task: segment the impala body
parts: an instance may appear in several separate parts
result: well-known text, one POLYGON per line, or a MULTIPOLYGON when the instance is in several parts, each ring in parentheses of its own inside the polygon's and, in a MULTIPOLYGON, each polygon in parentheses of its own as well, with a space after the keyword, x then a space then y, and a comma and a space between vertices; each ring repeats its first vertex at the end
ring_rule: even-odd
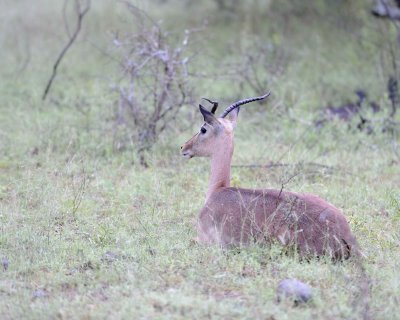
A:
POLYGON ((225 247, 247 245, 253 242, 260 243, 279 242, 283 245, 295 247, 302 256, 314 256, 328 255, 337 259, 348 258, 353 252, 358 253, 356 242, 344 215, 334 206, 315 195, 268 189, 246 189, 230 187, 230 169, 234 146, 234 131, 239 110, 239 106, 253 101, 265 99, 269 94, 263 96, 239 101, 228 107, 220 117, 215 117, 214 113, 218 104, 209 100, 214 106, 211 113, 200 105, 200 111, 204 118, 205 123, 195 135, 181 147, 182 156, 189 158, 197 157, 211 157, 211 171, 205 204, 199 214, 197 226, 197 240, 201 243, 208 245, 219 245, 225 247))

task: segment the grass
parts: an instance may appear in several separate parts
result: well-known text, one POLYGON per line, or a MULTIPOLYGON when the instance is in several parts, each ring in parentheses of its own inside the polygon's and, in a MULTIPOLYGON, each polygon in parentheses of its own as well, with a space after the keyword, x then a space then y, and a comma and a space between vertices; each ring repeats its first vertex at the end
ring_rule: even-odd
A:
MULTIPOLYGON (((111 1, 95 2, 84 33, 63 62, 49 100, 42 103, 41 96, 53 60, 64 42, 64 30, 60 26, 61 4, 43 0, 40 7, 30 8, 29 1, 5 2, 0 5, 4 30, 0 42, 4 58, 1 62, 0 149, 0 259, 8 258, 9 266, 6 271, 0 266, 0 312, 2 319, 168 318, 275 319, 360 319, 364 311, 361 303, 359 270, 352 260, 335 264, 323 260, 303 262, 293 255, 283 255, 280 247, 257 247, 228 251, 194 244, 196 215, 203 204, 209 167, 208 159, 194 159, 185 163, 179 156, 179 147, 197 129, 197 125, 162 137, 149 155, 149 169, 140 168, 133 148, 118 153, 113 149, 112 108, 115 97, 110 94, 108 77, 115 77, 117 68, 89 43, 96 41, 100 47, 108 47, 107 31, 125 27, 127 19, 123 10, 111 1), (293 276, 313 286, 315 298, 311 304, 297 308, 286 302, 277 304, 275 290, 279 280, 293 276), (16 73, 25 55, 25 38, 30 41, 30 59, 27 68, 16 73)), ((315 11, 297 12, 287 1, 280 8, 274 1, 268 6, 274 13, 265 22, 248 27, 249 19, 238 19, 225 23, 214 11, 213 2, 185 7, 186 12, 198 12, 195 18, 177 16, 175 9, 184 5, 173 1, 162 5, 137 3, 156 16, 164 19, 164 24, 177 29, 199 23, 206 15, 210 21, 205 36, 217 43, 214 49, 204 45, 204 57, 197 63, 208 70, 221 63, 229 44, 249 32, 257 32, 264 40, 276 32, 293 56, 287 71, 273 86, 274 98, 269 105, 243 108, 239 119, 233 164, 263 164, 276 161, 292 164, 316 162, 326 165, 329 169, 304 167, 286 187, 290 190, 315 193, 343 209, 360 244, 367 257, 365 266, 370 282, 370 311, 373 319, 398 319, 400 283, 400 201, 399 138, 379 131, 374 136, 348 129, 346 125, 336 121, 319 131, 309 125, 320 107, 332 102, 345 102, 357 87, 365 88, 384 107, 388 105, 378 57, 385 49, 374 44, 389 40, 380 36, 375 22, 366 13, 363 1, 355 1, 351 10, 358 13, 355 26, 339 13, 327 17, 325 4, 319 1, 315 11), (276 26, 283 24, 285 14, 291 14, 287 34, 276 26), (353 41, 356 34, 363 35, 361 43, 353 41)), ((300 167, 233 168, 233 183, 238 186, 257 188, 280 188, 283 181, 300 167)), ((222 79, 198 79, 199 96, 220 97, 230 102, 237 84, 222 79)), ((232 53, 233 60, 241 57, 232 53)))

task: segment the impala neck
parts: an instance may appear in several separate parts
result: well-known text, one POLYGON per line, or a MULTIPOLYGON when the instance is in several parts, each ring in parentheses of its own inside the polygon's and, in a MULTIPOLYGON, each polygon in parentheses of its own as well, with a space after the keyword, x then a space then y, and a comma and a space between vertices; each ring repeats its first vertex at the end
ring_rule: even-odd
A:
POLYGON ((231 161, 233 153, 233 143, 227 146, 225 144, 224 147, 220 148, 212 155, 211 160, 211 171, 209 179, 209 184, 206 196, 206 202, 215 191, 221 188, 225 188, 230 186, 230 177, 231 161))

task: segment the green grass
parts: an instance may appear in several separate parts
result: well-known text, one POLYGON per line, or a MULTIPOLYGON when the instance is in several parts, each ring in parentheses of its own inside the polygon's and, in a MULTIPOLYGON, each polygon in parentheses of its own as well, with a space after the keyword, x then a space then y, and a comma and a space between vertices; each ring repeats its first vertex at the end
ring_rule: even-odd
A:
MULTIPOLYGON (((41 101, 41 94, 51 70, 51 65, 66 39, 61 20, 62 3, 40 0, 41 6, 35 7, 28 1, 5 1, 0 6, 4 30, 0 36, 0 48, 3 54, 0 64, 0 257, 9 259, 9 270, 0 269, 0 313, 2 319, 84 319, 89 318, 138 319, 170 318, 179 319, 360 319, 364 311, 360 295, 360 273, 354 261, 333 264, 326 260, 302 262, 296 256, 283 254, 280 247, 255 247, 229 251, 194 244, 196 217, 203 204, 207 184, 209 164, 207 159, 195 159, 185 162, 179 157, 179 147, 201 125, 201 116, 186 131, 176 130, 162 136, 149 155, 149 169, 140 168, 134 146, 118 153, 113 146, 112 108, 116 97, 110 93, 110 80, 118 76, 118 68, 89 43, 94 41, 102 48, 110 47, 108 32, 129 25, 124 10, 112 1, 95 2, 82 35, 63 61, 48 101, 41 101), (278 282, 286 277, 295 277, 313 286, 315 298, 311 304, 297 308, 286 302, 276 303, 275 292, 278 282), (25 70, 16 73, 26 54, 24 38, 30 41, 30 60, 25 70), (39 288, 45 292, 37 298, 39 288)), ((206 16, 210 22, 203 34, 216 46, 202 44, 197 67, 213 71, 218 65, 223 69, 228 51, 232 62, 242 58, 229 48, 245 35, 270 39, 274 33, 291 53, 291 61, 285 74, 272 85, 273 99, 265 106, 242 108, 238 124, 233 165, 266 164, 277 161, 289 164, 317 162, 330 168, 304 166, 285 188, 295 191, 316 193, 344 211, 367 258, 365 264, 370 286, 369 304, 372 319, 399 319, 400 265, 400 200, 399 137, 378 131, 373 135, 348 130, 346 124, 335 122, 319 131, 309 125, 318 113, 317 109, 331 102, 340 103, 352 98, 353 89, 364 88, 386 109, 385 82, 378 57, 385 49, 375 44, 388 43, 388 37, 380 36, 377 22, 368 16, 362 0, 349 5, 356 20, 340 12, 328 15, 325 2, 319 1, 314 10, 296 11, 290 2, 272 2, 256 23, 247 16, 243 19, 219 16, 212 1, 187 6, 171 0, 164 4, 136 2, 174 30, 198 25, 206 16), (282 28, 286 13, 291 17, 285 32, 282 28), (362 35, 362 41, 354 41, 356 35, 362 35), (186 9, 187 16, 177 14, 186 9)), ((253 188, 276 188, 300 167, 252 168, 234 167, 232 172, 234 185, 253 188)), ((240 94, 235 80, 222 78, 198 78, 198 97, 207 96, 229 102, 239 94, 254 95, 248 88, 240 94)))

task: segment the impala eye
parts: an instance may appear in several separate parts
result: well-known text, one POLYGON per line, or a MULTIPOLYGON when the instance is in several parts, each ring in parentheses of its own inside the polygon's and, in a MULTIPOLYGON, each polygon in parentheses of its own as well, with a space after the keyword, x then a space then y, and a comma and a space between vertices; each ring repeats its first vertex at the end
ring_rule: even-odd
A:
POLYGON ((200 131, 202 134, 205 134, 207 131, 203 126, 200 131))

